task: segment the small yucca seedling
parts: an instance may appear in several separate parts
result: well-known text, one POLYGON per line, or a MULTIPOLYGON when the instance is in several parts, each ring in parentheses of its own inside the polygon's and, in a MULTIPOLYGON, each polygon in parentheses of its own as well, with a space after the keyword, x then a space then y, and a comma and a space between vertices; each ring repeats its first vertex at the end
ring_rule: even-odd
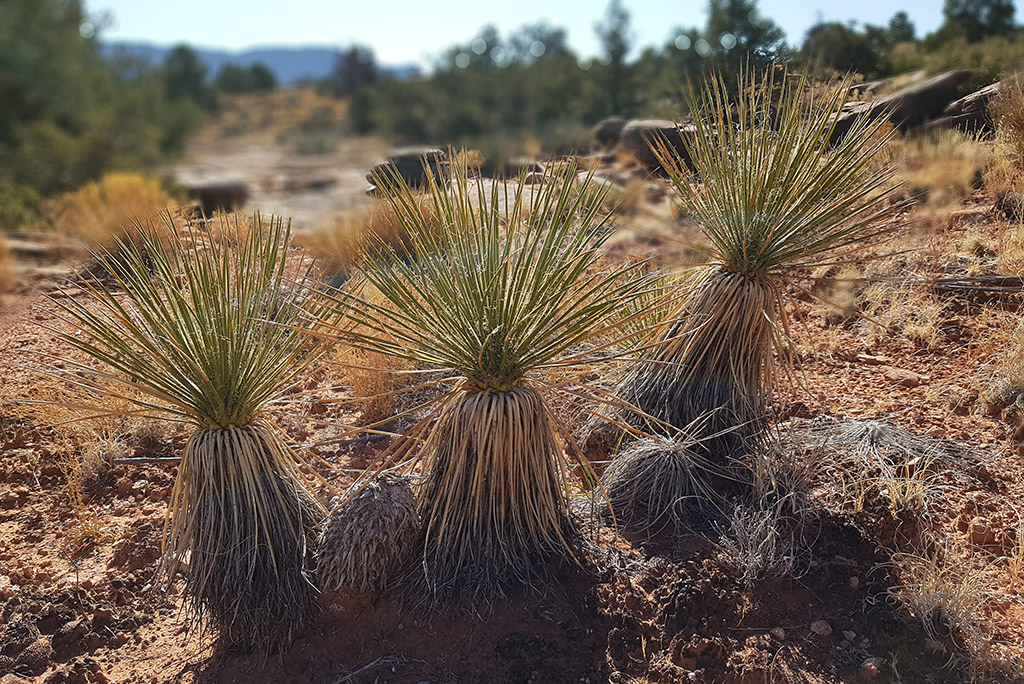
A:
POLYGON ((405 436, 391 456, 394 463, 410 459, 422 466, 423 478, 417 494, 422 529, 420 542, 426 579, 434 595, 456 588, 496 590, 541 576, 547 559, 572 554, 574 528, 569 516, 570 463, 577 462, 590 472, 567 429, 551 406, 554 395, 599 411, 598 401, 587 402, 585 384, 574 384, 572 370, 611 359, 588 348, 587 341, 612 339, 625 322, 611 314, 652 286, 636 265, 604 266, 600 261, 601 234, 597 203, 589 203, 573 188, 577 168, 572 165, 548 173, 543 184, 529 187, 466 179, 465 169, 454 169, 450 188, 432 187, 432 215, 441 221, 431 226, 412 192, 396 177, 386 195, 409 234, 416 258, 407 262, 366 253, 362 275, 380 294, 373 300, 361 298, 355 289, 335 292, 330 300, 354 324, 336 333, 357 347, 405 359, 422 368, 439 370, 453 388, 432 402, 430 414, 405 436))
POLYGON ((741 456, 762 433, 768 392, 781 377, 791 378, 792 361, 785 287, 794 270, 820 264, 828 259, 856 258, 857 249, 892 229, 892 217, 904 207, 891 199, 893 168, 871 162, 888 137, 876 134, 885 122, 860 119, 842 140, 830 148, 829 140, 846 98, 844 87, 825 97, 809 95, 804 80, 793 81, 771 69, 759 84, 744 84, 735 102, 722 78, 710 76, 694 104, 695 135, 683 138, 690 162, 662 140, 654 149, 688 211, 700 222, 709 245, 709 262, 698 273, 642 362, 632 367, 620 386, 620 396, 664 423, 682 429, 701 419, 702 428, 696 436, 712 462, 723 465, 741 456))
MULTIPOLYGON (((223 643, 261 647, 287 640, 308 617, 314 592, 307 569, 307 541, 323 510, 300 477, 298 460, 277 428, 262 413, 267 404, 281 397, 299 372, 318 355, 321 346, 288 326, 306 326, 305 301, 311 290, 307 267, 288 267, 289 227, 278 218, 262 224, 258 214, 250 225, 223 226, 221 240, 212 241, 193 228, 180 239, 168 239, 151 226, 136 225, 138 241, 119 240, 115 248, 95 254, 107 277, 86 280, 87 302, 66 298, 51 300, 51 308, 64 324, 52 329, 60 340, 101 364, 92 366, 68 358, 45 369, 97 395, 132 401, 139 414, 188 423, 196 428, 185 447, 169 504, 163 564, 169 581, 187 563, 186 588, 194 621, 207 616, 218 629, 223 643)), ((173 229, 173 218, 166 216, 167 228, 173 229)))

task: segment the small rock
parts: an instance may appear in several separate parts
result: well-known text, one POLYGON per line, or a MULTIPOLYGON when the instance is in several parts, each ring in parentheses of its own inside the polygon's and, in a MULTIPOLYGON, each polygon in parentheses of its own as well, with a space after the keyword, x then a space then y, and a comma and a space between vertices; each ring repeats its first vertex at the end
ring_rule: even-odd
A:
POLYGON ((781 627, 774 627, 769 631, 772 637, 779 641, 784 641, 786 637, 786 631, 781 627))
POLYGON ((867 677, 873 679, 879 675, 882 663, 881 659, 877 657, 869 657, 863 661, 860 667, 861 673, 867 677))
POLYGON ((896 368, 886 366, 884 370, 883 376, 886 381, 892 384, 903 387, 916 387, 927 382, 929 378, 909 370, 896 368))
POLYGON ((105 608, 98 608, 93 612, 92 619, 92 627, 94 630, 109 624, 112 620, 113 614, 112 610, 105 608))
POLYGON ((847 641, 852 642, 856 639, 856 633, 849 630, 845 630, 841 632, 843 636, 847 641))
POLYGON ((54 652, 48 637, 39 637, 19 654, 15 661, 15 669, 23 674, 34 675, 42 674, 46 669, 54 652))
POLYGON ((981 207, 970 207, 953 212, 948 219, 948 228, 954 228, 967 225, 974 225, 983 222, 991 212, 992 206, 983 206, 981 207))
POLYGON ((826 620, 816 620, 810 624, 810 629, 813 634, 823 637, 830 637, 833 631, 832 628, 826 620))
POLYGON ((860 584, 858 576, 853 576, 849 578, 849 583, 850 587, 854 590, 858 590, 860 584))
POLYGON ((992 544, 995 540, 995 531, 991 529, 986 520, 980 516, 977 516, 969 522, 967 532, 969 541, 974 544, 979 545, 985 545, 992 544))
POLYGON ((147 483, 146 480, 137 480, 132 486, 130 492, 135 495, 140 495, 145 492, 147 483))

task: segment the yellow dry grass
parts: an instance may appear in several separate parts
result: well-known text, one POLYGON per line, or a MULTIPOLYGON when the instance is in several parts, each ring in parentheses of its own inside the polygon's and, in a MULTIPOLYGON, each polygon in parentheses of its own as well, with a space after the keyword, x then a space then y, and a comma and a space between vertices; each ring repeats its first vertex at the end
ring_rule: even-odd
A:
POLYGON ((920 204, 932 209, 941 209, 959 206, 975 189, 981 186, 983 175, 994 157, 994 150, 991 144, 976 137, 953 131, 931 136, 899 139, 889 143, 889 153, 898 163, 897 179, 904 183, 905 192, 915 198, 920 204))
POLYGON ((73 514, 73 523, 63 530, 63 545, 65 550, 73 556, 88 552, 96 546, 111 539, 111 533, 94 506, 91 505, 84 491, 84 482, 89 476, 85 465, 74 453, 74 449, 67 449, 65 454, 58 464, 66 479, 66 490, 67 502, 73 514))
POLYGON ((49 203, 46 210, 47 226, 64 246, 74 249, 76 245, 90 249, 113 249, 117 239, 130 239, 137 233, 134 221, 145 222, 175 203, 163 189, 158 179, 132 173, 115 172, 104 175, 100 180, 88 183, 73 191, 59 196, 49 203))
POLYGON ((406 361, 369 350, 359 350, 347 345, 338 345, 333 360, 343 368, 347 382, 352 388, 352 393, 361 411, 357 421, 358 426, 367 426, 380 424, 395 416, 400 398, 399 391, 409 384, 405 373, 411 366, 406 361))
POLYGON ((214 141, 227 137, 264 133, 278 133, 285 131, 306 132, 310 133, 330 129, 340 129, 346 124, 347 101, 321 94, 310 88, 288 88, 266 93, 237 94, 223 97, 221 110, 216 121, 198 136, 198 142, 214 141))
MULTIPOLYGON (((411 244, 407 229, 399 219, 391 202, 378 202, 371 206, 339 215, 331 223, 315 228, 308 233, 296 236, 296 242, 310 251, 324 271, 331 274, 347 274, 358 261, 363 253, 385 254, 390 250, 400 259, 408 254, 411 244)), ((427 227, 439 228, 440 224, 428 195, 418 193, 416 201, 427 227)))

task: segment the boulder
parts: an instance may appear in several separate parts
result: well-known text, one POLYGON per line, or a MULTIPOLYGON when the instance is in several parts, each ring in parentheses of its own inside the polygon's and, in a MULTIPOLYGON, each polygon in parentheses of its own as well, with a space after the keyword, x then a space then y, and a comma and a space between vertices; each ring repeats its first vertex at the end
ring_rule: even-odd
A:
POLYGON ((592 130, 594 138, 598 146, 606 148, 613 147, 619 143, 623 129, 626 124, 626 120, 620 117, 608 117, 601 120, 594 126, 592 130))
POLYGON ((506 170, 508 176, 514 178, 526 174, 543 174, 545 170, 545 166, 537 160, 527 157, 513 157, 506 162, 506 170))
POLYGON ((995 100, 1003 89, 1007 87, 1008 82, 1004 80, 989 85, 949 104, 944 110, 944 114, 958 122, 957 126, 970 132, 977 131, 987 132, 993 130, 993 122, 989 112, 989 107, 995 100))
POLYGON ((393 181, 395 173, 411 187, 416 188, 428 187, 431 175, 436 183, 441 183, 447 180, 449 176, 448 160, 445 151, 436 148, 422 147, 411 147, 394 150, 388 159, 373 166, 366 177, 367 181, 379 188, 386 187, 393 181))
POLYGON ((225 180, 223 181, 193 182, 187 186, 188 195, 199 203, 203 215, 209 217, 214 211, 234 211, 242 208, 248 199, 250 194, 249 186, 242 180, 225 180))
POLYGON ((958 98, 961 86, 973 78, 973 72, 966 70, 956 70, 945 72, 901 89, 887 96, 880 98, 873 103, 876 108, 883 110, 893 124, 902 130, 906 130, 912 127, 941 116, 947 106, 958 98))
MULTIPOLYGON (((942 118, 947 106, 958 98, 959 88, 973 77, 973 72, 966 70, 953 70, 923 80, 915 82, 879 99, 868 102, 849 102, 840 114, 830 142, 834 144, 842 140, 856 121, 865 116, 873 119, 884 116, 902 131, 907 131, 934 119, 942 118)), ((938 126, 949 126, 952 122, 946 122, 938 126)))
POLYGON ((829 145, 834 146, 843 140, 850 129, 858 120, 865 116, 874 117, 876 113, 871 102, 857 101, 851 101, 844 104, 842 109, 837 118, 836 122, 829 140, 829 145))
POLYGON ((852 86, 848 89, 851 95, 857 95, 864 94, 875 95, 879 93, 883 90, 891 87, 902 88, 924 81, 927 77, 927 72, 923 70, 918 70, 896 76, 872 81, 866 81, 852 86))
POLYGON ((623 126, 618 146, 620 150, 632 155, 641 165, 650 170, 660 169, 661 167, 651 146, 661 140, 666 141, 686 164, 692 166, 684 139, 692 146, 696 133, 696 126, 691 122, 677 123, 667 120, 631 120, 623 126))

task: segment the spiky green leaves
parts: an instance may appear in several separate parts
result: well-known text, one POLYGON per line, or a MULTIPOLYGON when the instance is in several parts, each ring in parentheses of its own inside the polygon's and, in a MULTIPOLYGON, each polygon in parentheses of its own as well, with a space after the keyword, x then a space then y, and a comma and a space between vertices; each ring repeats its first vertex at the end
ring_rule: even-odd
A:
POLYGON ((52 370, 93 391, 121 396, 135 403, 144 414, 190 422, 205 429, 251 424, 262 407, 277 397, 318 351, 317 343, 306 335, 282 325, 306 324, 305 304, 309 295, 308 266, 287 265, 289 227, 278 217, 266 222, 255 216, 251 225, 236 223, 220 227, 221 239, 215 240, 199 228, 188 227, 180 240, 171 217, 166 215, 170 238, 163 237, 152 227, 138 226, 140 242, 120 242, 114 251, 97 253, 96 258, 110 279, 94 278, 85 282, 90 294, 87 303, 71 298, 52 299, 51 306, 66 325, 53 331, 60 340, 105 365, 102 369, 69 360, 52 370))
MULTIPOLYGON (((99 396, 114 396, 133 402, 143 414, 191 423, 198 428, 185 449, 170 501, 163 568, 170 583, 184 561, 190 566, 185 578, 189 613, 198 622, 208 617, 225 643, 257 648, 288 641, 309 616, 315 590, 307 575, 308 543, 323 510, 300 477, 297 459, 275 426, 260 419, 261 409, 282 395, 298 373, 323 350, 321 344, 295 328, 308 326, 317 311, 310 311, 308 267, 288 265, 289 226, 276 217, 265 224, 257 214, 249 225, 238 222, 219 226, 218 234, 190 226, 179 236, 169 215, 166 239, 150 227, 139 226, 140 242, 117 244, 117 252, 102 252, 96 256, 106 275, 85 281, 89 296, 84 301, 68 298, 51 301, 65 327, 53 329, 58 338, 101 365, 68 359, 48 370, 99 396)), ((86 408, 101 414, 103 405, 86 408)))
POLYGON ((414 257, 407 260, 385 258, 372 251, 365 254, 363 275, 380 297, 361 297, 357 291, 340 291, 333 298, 335 306, 345 311, 352 328, 340 333, 358 346, 449 371, 476 387, 508 388, 521 384, 529 376, 558 365, 583 363, 565 352, 596 334, 615 334, 609 314, 652 284, 635 265, 601 266, 599 248, 603 239, 597 204, 574 189, 575 165, 548 174, 540 186, 514 185, 468 180, 456 170, 451 188, 432 188, 434 222, 426 221, 412 191, 400 185, 386 193, 409 235, 414 257))
POLYGON ((700 445, 709 450, 713 463, 725 464, 739 457, 763 431, 766 393, 780 376, 789 376, 790 346, 785 281, 793 269, 843 255, 856 259, 856 249, 893 229, 892 219, 904 206, 892 199, 891 168, 874 164, 872 157, 886 141, 881 120, 860 119, 837 143, 832 136, 848 91, 840 86, 826 96, 813 94, 804 80, 790 81, 784 71, 770 70, 760 83, 743 83, 734 102, 721 78, 710 77, 694 103, 695 134, 684 138, 688 160, 662 141, 655 149, 688 211, 698 219, 710 245, 709 262, 696 277, 643 363, 630 370, 619 387, 624 397, 658 420, 680 429, 699 424, 700 445))
POLYGON ((734 102, 722 77, 710 76, 693 104, 695 135, 683 139, 693 170, 675 150, 662 142, 655 151, 688 211, 698 219, 713 249, 711 260, 725 269, 748 274, 780 274, 786 269, 814 262, 829 252, 864 243, 892 229, 884 221, 904 208, 892 199, 894 169, 873 163, 872 157, 887 141, 885 118, 861 118, 835 143, 833 133, 849 91, 840 85, 823 95, 812 92, 805 79, 792 79, 784 70, 772 69, 758 82, 741 83, 740 94, 734 102))
POLYGON ((539 186, 469 180, 456 168, 451 187, 432 186, 431 195, 440 229, 426 222, 411 191, 397 179, 386 195, 407 228, 415 257, 406 261, 365 254, 363 277, 370 287, 337 292, 328 297, 350 326, 336 329, 337 336, 359 347, 410 360, 453 381, 450 391, 436 398, 427 416, 394 449, 391 460, 421 463, 424 474, 417 495, 422 528, 418 546, 427 585, 435 595, 463 588, 488 592, 531 581, 544 574, 546 560, 572 553, 573 528, 568 505, 570 462, 584 459, 552 407, 552 395, 596 412, 601 407, 570 369, 612 360, 609 350, 630 324, 646 315, 643 305, 631 308, 632 316, 612 315, 655 287, 636 265, 607 266, 601 262, 602 225, 595 198, 575 188, 577 169, 571 164, 547 174, 539 186))

